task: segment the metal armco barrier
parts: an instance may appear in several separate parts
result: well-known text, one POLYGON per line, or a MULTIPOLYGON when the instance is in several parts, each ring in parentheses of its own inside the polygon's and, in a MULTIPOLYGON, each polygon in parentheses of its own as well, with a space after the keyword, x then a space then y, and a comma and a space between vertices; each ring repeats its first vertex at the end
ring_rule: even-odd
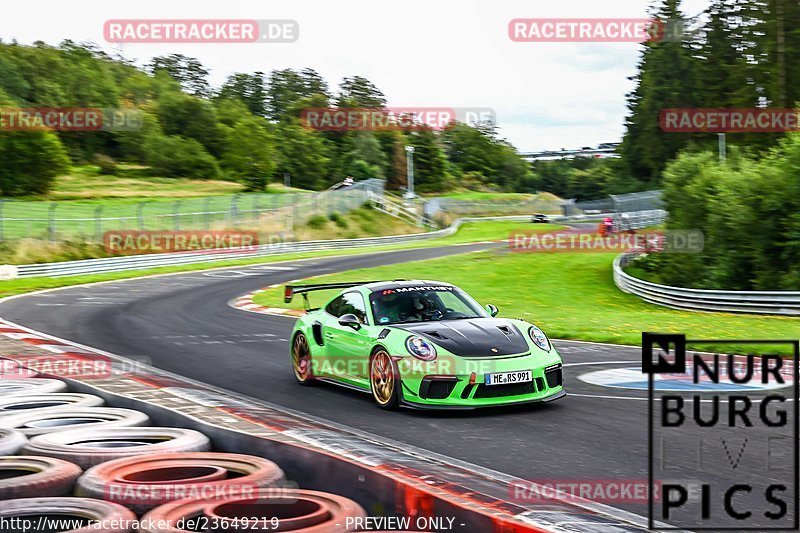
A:
MULTIPOLYGON (((488 220, 529 220, 530 215, 514 215, 493 217, 471 217, 458 219, 450 226, 441 230, 414 234, 363 238, 274 243, 261 245, 248 249, 216 250, 205 252, 184 252, 157 254, 151 254, 48 263, 21 265, 0 265, 5 274, 4 279, 19 277, 56 277, 85 274, 92 274, 190 264, 292 253, 309 252, 348 248, 369 247, 420 241, 453 235, 463 223, 488 220)), ((665 215, 665 211, 655 210, 630 214, 630 228, 639 228, 663 222, 665 215)), ((613 213, 602 213, 590 216, 552 217, 552 222, 589 221, 608 216, 613 216, 613 213)))
POLYGON ((736 291, 693 289, 662 285, 642 280, 625 273, 623 269, 636 254, 620 254, 613 263, 614 282, 620 290, 637 296, 650 303, 677 309, 695 311, 722 312, 796 316, 800 316, 800 292, 794 291, 736 291))
MULTIPOLYGON (((2 278, 7 279, 18 277, 57 277, 84 274, 92 274, 180 265, 292 253, 321 251, 335 249, 367 247, 413 242, 448 236, 456 232, 461 224, 474 221, 491 220, 529 220, 529 215, 461 218, 445 229, 423 233, 379 237, 275 243, 256 246, 250 249, 216 250, 208 252, 184 252, 115 257, 62 262, 21 265, 2 265, 0 269, 7 271, 2 278)), ((638 213, 635 220, 640 224, 650 224, 660 222, 663 211, 638 213)), ((552 217, 553 222, 578 221, 586 221, 614 214, 598 214, 588 218, 579 216, 569 217, 552 217)))

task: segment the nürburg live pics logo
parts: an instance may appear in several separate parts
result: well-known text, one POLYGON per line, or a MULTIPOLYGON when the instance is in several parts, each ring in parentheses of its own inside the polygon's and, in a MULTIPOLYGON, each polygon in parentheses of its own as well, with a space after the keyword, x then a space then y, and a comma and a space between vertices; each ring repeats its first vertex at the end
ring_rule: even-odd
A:
POLYGON ((798 360, 800 340, 751 340, 733 339, 687 340, 685 335, 642 333, 642 370, 648 378, 648 436, 649 486, 648 517, 650 530, 737 531, 798 530, 798 483, 798 360), (687 351, 689 345, 724 352, 687 351), (659 498, 653 498, 654 488, 659 490, 659 498))

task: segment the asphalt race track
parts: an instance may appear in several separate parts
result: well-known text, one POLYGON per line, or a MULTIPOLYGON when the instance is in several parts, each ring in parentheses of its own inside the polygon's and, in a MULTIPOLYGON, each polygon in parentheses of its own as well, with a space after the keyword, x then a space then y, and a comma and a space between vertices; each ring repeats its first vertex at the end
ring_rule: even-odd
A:
MULTIPOLYGON (((611 387, 601 383, 615 380, 616 373, 596 374, 593 385, 577 377, 594 371, 634 369, 641 366, 640 348, 565 341, 554 342, 565 361, 565 383, 569 396, 551 404, 502 409, 439 413, 404 411, 388 413, 376 408, 368 395, 327 385, 303 389, 295 383, 290 366, 288 338, 294 319, 246 312, 229 307, 228 302, 241 294, 269 285, 320 274, 469 252, 499 245, 485 243, 308 260, 157 277, 62 289, 8 300, 0 304, 0 317, 40 331, 125 356, 146 357, 156 367, 384 437, 526 479, 537 481, 574 480, 632 480, 643 482, 647 480, 647 392, 638 388, 611 387)), ((609 503, 645 516, 647 509, 641 501, 609 503)), ((723 469, 707 472, 704 479, 724 480, 723 469)), ((396 275, 404 278, 402 264, 398 264, 396 275)))

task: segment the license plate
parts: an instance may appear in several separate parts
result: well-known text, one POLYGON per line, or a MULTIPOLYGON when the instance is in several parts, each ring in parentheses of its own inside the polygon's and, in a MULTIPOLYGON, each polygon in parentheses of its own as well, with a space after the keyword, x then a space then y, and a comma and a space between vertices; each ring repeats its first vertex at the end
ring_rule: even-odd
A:
POLYGON ((485 374, 485 385, 498 385, 518 383, 528 382, 532 381, 532 370, 522 370, 520 371, 515 371, 495 373, 489 373, 485 374))

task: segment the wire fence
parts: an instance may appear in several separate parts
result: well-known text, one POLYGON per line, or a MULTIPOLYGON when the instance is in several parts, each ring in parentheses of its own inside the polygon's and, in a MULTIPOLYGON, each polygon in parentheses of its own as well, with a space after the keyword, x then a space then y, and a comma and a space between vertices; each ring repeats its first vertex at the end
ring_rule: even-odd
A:
POLYGON ((662 191, 657 190, 639 192, 619 195, 609 195, 608 198, 578 202, 573 199, 564 201, 562 206, 563 214, 567 215, 588 214, 600 212, 608 212, 621 213, 659 210, 663 209, 662 191))
POLYGON ((445 226, 457 218, 465 216, 516 215, 530 215, 534 213, 539 213, 551 215, 559 215, 563 213, 561 206, 564 201, 548 195, 537 195, 532 197, 509 201, 501 198, 495 199, 485 199, 477 201, 465 200, 459 200, 448 198, 436 198, 427 201, 424 206, 424 214, 427 219, 435 221, 441 226, 445 226))
POLYGON ((292 231, 296 225, 303 224, 315 215, 328 216, 334 213, 344 213, 360 207, 366 202, 383 195, 384 180, 368 179, 347 187, 314 193, 272 194, 255 193, 171 200, 131 201, 74 201, 52 202, 24 201, 0 199, 0 241, 28 238, 46 239, 51 241, 78 240, 89 242, 102 242, 103 234, 108 231, 140 230, 247 229, 270 231, 292 231))

